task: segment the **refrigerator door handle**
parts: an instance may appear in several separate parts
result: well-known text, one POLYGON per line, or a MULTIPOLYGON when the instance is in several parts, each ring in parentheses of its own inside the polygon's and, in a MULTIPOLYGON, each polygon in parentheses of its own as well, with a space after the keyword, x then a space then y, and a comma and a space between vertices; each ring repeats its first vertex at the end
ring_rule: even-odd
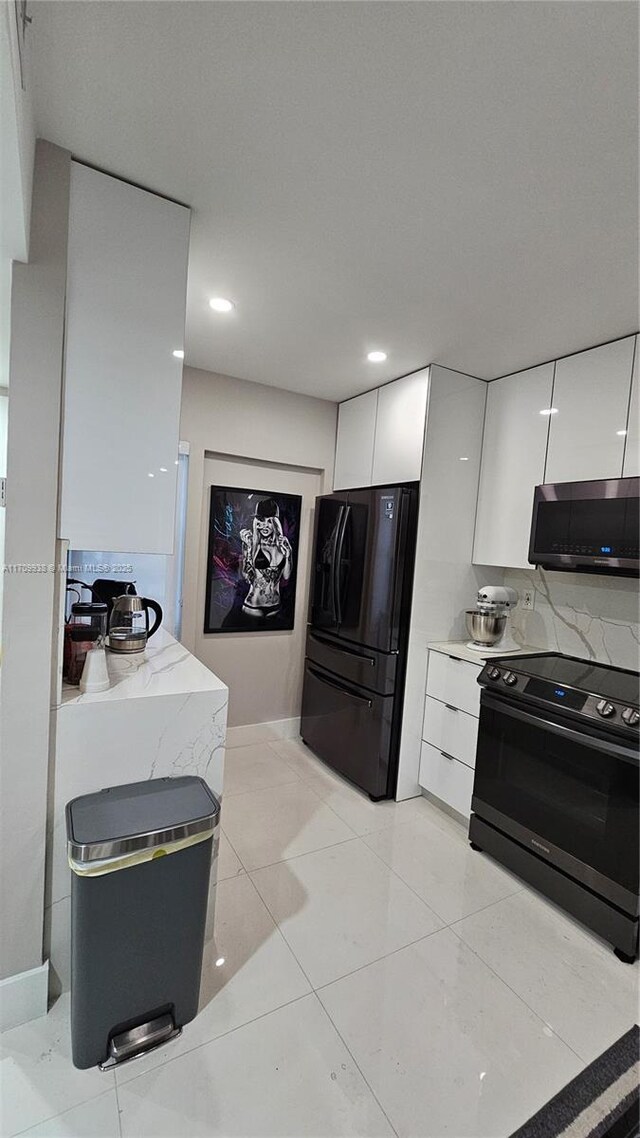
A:
POLYGON ((407 547, 406 537, 407 515, 409 507, 407 492, 403 489, 400 494, 400 499, 398 504, 399 514, 397 529, 396 550, 393 571, 393 583, 391 625, 390 629, 392 650, 397 648, 400 624, 402 599, 400 585, 404 572, 407 547))
POLYGON ((332 537, 331 550, 327 563, 330 583, 330 594, 331 614, 335 623, 339 624, 338 608, 336 586, 336 575, 337 553, 340 532, 345 506, 340 505, 339 510, 338 517, 332 537))
POLYGON ((342 623, 343 614, 340 575, 341 562, 346 528, 351 510, 351 506, 347 505, 341 508, 341 515, 337 529, 337 540, 334 555, 333 575, 334 585, 335 608, 338 626, 342 623))
POLYGON ((325 645, 338 653, 346 655, 359 661, 363 661, 375 667, 376 661, 373 657, 359 653, 337 645, 332 641, 324 638, 314 631, 309 633, 310 638, 321 644, 325 645))
POLYGON ((333 688, 355 700, 366 704, 370 710, 373 706, 372 701, 366 697, 360 695, 330 679, 324 674, 319 672, 312 666, 308 664, 308 670, 321 682, 333 688))

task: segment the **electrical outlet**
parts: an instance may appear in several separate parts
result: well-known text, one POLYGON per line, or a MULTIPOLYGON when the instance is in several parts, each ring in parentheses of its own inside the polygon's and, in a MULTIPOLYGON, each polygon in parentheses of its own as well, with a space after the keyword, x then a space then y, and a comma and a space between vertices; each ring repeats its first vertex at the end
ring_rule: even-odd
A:
POLYGON ((523 591, 522 596, 522 609, 530 611, 534 609, 534 589, 528 589, 523 591))

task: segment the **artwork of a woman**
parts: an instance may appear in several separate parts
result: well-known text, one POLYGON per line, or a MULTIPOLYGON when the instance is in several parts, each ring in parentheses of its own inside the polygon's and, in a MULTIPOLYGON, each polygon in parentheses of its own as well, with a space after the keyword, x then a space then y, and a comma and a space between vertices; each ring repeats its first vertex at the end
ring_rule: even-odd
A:
POLYGON ((242 528, 240 535, 242 546, 242 573, 250 587, 243 604, 243 612, 251 616, 267 618, 276 614, 280 608, 280 580, 287 582, 291 574, 292 564, 292 551, 290 543, 284 534, 280 520, 278 503, 272 498, 266 498, 257 503, 251 530, 242 528))
POLYGON ((245 633, 289 631, 294 628, 297 566, 299 551, 302 499, 300 495, 261 490, 211 485, 204 633, 245 633))

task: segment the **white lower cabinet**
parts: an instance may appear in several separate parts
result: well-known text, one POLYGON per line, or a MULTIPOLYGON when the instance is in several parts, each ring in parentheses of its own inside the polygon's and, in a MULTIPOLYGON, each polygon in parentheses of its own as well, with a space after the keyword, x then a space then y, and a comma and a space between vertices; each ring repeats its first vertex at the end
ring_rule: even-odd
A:
POLYGON ((423 741, 421 750, 420 785, 429 792, 450 806, 463 816, 470 817, 474 775, 474 770, 423 741))
POLYGON ((483 664, 476 664, 436 651, 429 652, 426 692, 428 696, 451 705, 477 717, 480 709, 480 688, 476 681, 483 664))
POLYGON ((478 732, 478 719, 450 704, 445 704, 427 695, 425 708, 422 739, 470 767, 474 769, 478 732))
POLYGON ((476 681, 483 665, 463 660, 452 654, 431 650, 428 657, 425 709, 423 723, 419 783, 421 787, 466 818, 470 817, 480 708, 480 687, 476 681))

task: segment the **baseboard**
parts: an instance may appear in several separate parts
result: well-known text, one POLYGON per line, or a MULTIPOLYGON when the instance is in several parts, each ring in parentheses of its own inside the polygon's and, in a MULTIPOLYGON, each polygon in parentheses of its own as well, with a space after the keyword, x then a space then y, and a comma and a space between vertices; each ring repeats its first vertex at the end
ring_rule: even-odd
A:
POLYGON ((291 738, 295 738, 299 735, 300 719, 296 718, 232 727, 228 728, 225 743, 226 748, 230 748, 291 738))
POLYGON ((421 794, 424 798, 450 817, 464 827, 468 833, 470 818, 462 814, 448 804, 443 801, 423 788, 421 788, 421 794))
POLYGON ((4 1031, 45 1015, 48 1007, 48 984, 49 962, 45 961, 42 965, 28 971, 8 977, 0 981, 0 1030, 4 1031))

